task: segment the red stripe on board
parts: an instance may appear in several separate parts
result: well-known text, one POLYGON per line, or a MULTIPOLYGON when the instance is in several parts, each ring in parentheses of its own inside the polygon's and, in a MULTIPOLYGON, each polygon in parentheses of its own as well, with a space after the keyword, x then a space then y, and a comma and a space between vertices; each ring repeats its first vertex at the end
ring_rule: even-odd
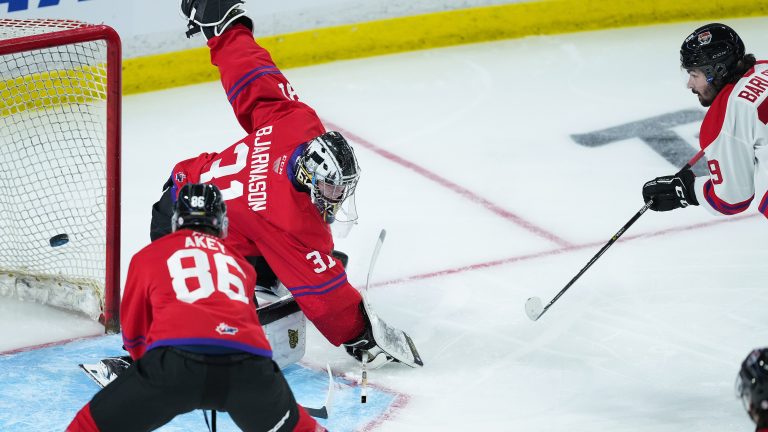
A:
POLYGON ((475 203, 479 204, 497 215, 512 222, 537 236, 545 239, 563 247, 571 246, 571 243, 509 211, 495 204, 467 189, 429 170, 379 147, 364 139, 334 124, 327 122, 323 122, 332 130, 339 131, 343 135, 356 143, 386 159, 410 170, 450 190, 475 203))
MULTIPOLYGON (((392 285, 433 278, 471 271, 494 267, 519 262, 527 261, 539 258, 552 256, 568 252, 601 246, 606 242, 594 242, 585 244, 570 246, 536 253, 517 256, 459 267, 420 274, 374 283, 369 286, 373 287, 392 285)), ((734 216, 724 219, 685 226, 666 229, 658 231, 627 236, 620 238, 617 243, 666 235, 666 234, 683 232, 696 230, 725 223, 734 222, 758 216, 755 214, 748 215, 734 216)))

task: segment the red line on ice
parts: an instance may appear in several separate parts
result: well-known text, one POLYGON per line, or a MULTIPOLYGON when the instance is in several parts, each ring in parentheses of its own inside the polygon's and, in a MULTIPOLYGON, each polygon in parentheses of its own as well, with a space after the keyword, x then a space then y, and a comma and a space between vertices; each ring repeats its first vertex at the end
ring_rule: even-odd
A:
MULTIPOLYGON (((368 387, 376 389, 382 392, 394 395, 394 400, 384 412, 369 422, 363 425, 359 432, 370 432, 385 422, 395 417, 397 412, 404 408, 410 401, 410 395, 398 391, 379 384, 369 382, 368 387)), ((344 373, 332 372, 332 375, 348 381, 350 387, 358 387, 359 383, 355 377, 351 377, 344 373)), ((325 372, 325 368, 303 358, 300 363, 312 369, 325 372)))
POLYGON ((410 400, 410 396, 402 393, 396 393, 397 396, 390 406, 386 411, 369 423, 364 426, 361 430, 361 432, 368 432, 374 430, 385 422, 395 417, 395 414, 407 405, 410 400))
POLYGON ((471 201, 484 207, 499 216, 542 238, 550 241, 562 247, 570 247, 571 243, 523 218, 518 215, 507 210, 461 186, 425 168, 386 150, 345 129, 326 121, 325 123, 330 129, 338 131, 354 142, 386 159, 412 171, 454 192, 471 201))
MULTIPOLYGON (((399 284, 419 280, 429 279, 443 276, 499 266, 507 264, 530 260, 590 248, 595 248, 595 254, 598 250, 598 247, 604 245, 608 240, 601 242, 593 242, 579 245, 575 245, 544 251, 463 266, 414 275, 371 284, 371 287, 399 284)), ((758 213, 749 215, 731 216, 726 219, 722 219, 679 227, 675 227, 646 233, 642 233, 623 237, 616 242, 619 243, 661 236, 672 233, 677 233, 701 229, 725 223, 729 223, 760 216, 758 213)))

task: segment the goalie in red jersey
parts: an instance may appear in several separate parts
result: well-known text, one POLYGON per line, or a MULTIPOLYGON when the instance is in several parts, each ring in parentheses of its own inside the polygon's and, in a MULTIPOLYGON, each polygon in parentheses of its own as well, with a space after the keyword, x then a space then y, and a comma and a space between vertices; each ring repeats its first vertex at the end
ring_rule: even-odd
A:
POLYGON ((227 97, 239 122, 248 135, 221 152, 203 154, 176 164, 160 200, 154 205, 151 236, 154 241, 169 232, 169 211, 180 187, 187 183, 205 183, 217 185, 227 203, 231 224, 227 244, 244 256, 256 267, 259 274, 275 273, 277 279, 260 278, 258 285, 269 286, 279 281, 291 294, 306 316, 332 345, 345 345, 348 353, 358 359, 369 358, 373 368, 394 360, 413 367, 421 366, 422 362, 410 337, 403 332, 387 325, 375 315, 356 289, 348 282, 343 262, 333 255, 333 238, 329 224, 354 223, 354 195, 360 171, 354 150, 340 133, 326 131, 314 110, 299 100, 293 88, 273 62, 268 52, 255 42, 252 34, 253 22, 245 16, 244 3, 238 0, 182 0, 181 11, 189 20, 189 35, 202 31, 207 38, 213 64, 218 67, 227 97))
POLYGON ((227 232, 226 208, 218 189, 213 185, 187 184, 181 189, 173 216, 172 233, 142 249, 131 260, 120 311, 124 345, 135 363, 98 393, 78 413, 68 428, 68 432, 119 431, 144 431, 153 430, 169 422, 177 415, 197 409, 226 411, 238 427, 245 431, 260 430, 317 432, 323 430, 296 401, 279 368, 271 359, 272 353, 252 303, 256 275, 245 259, 221 241, 227 232))

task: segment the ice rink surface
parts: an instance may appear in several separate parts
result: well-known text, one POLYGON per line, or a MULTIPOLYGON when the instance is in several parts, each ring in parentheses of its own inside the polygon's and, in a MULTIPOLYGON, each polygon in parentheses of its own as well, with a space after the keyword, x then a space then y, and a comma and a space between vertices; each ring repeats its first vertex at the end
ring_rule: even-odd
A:
MULTIPOLYGON (((768 265, 768 221, 753 208, 736 217, 713 217, 700 208, 646 214, 537 322, 529 321, 522 307, 529 296, 550 300, 642 205, 640 188, 646 180, 678 170, 637 137, 594 147, 580 145, 571 137, 686 110, 703 110, 685 86, 686 76, 678 67, 678 49, 686 34, 703 23, 698 22, 500 41, 349 61, 283 71, 303 100, 315 108, 329 129, 343 130, 356 148, 362 170, 357 199, 360 222, 347 239, 337 241, 337 248, 350 254, 349 276, 361 288, 379 229, 389 231, 376 268, 369 298, 381 317, 411 334, 425 362, 423 370, 392 366, 371 372, 370 381, 407 395, 407 400, 370 428, 379 431, 591 431, 600 429, 614 432, 747 431, 754 430, 732 388, 741 361, 752 348, 768 345, 768 265)), ((122 277, 132 254, 147 244, 150 209, 175 162, 205 151, 219 151, 243 136, 218 82, 124 98, 122 277)), ((33 305, 4 300, 0 305, 1 351, 99 332, 96 324, 33 305)), ((359 375, 357 364, 311 329, 305 363, 322 367, 326 362, 352 379, 359 375)), ((736 29, 757 58, 768 58, 767 18, 724 20, 736 29)), ((695 151, 698 123, 694 121, 672 129, 695 151)))

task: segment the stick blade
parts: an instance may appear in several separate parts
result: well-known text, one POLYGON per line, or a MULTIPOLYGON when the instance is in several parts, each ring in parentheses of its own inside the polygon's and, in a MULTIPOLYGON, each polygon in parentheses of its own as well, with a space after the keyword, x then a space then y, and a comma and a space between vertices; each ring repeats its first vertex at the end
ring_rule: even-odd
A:
POLYGON ((324 406, 320 408, 316 408, 304 407, 305 410, 310 416, 321 419, 328 419, 328 413, 327 408, 324 406))
POLYGON ((531 297, 526 301, 525 306, 525 311, 528 317, 533 321, 537 321, 543 312, 543 303, 539 297, 531 297))

